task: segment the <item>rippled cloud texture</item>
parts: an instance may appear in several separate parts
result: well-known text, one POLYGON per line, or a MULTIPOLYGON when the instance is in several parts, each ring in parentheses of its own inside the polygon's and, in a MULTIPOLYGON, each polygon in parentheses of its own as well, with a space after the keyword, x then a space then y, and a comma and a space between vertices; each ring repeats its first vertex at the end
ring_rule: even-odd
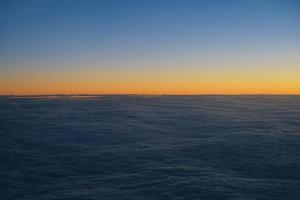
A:
POLYGON ((0 97, 0 126, 1 130, 0 151, 0 195, 2 199, 18 200, 55 199, 90 200, 142 199, 146 200, 167 199, 191 199, 270 200, 300 200, 300 117, 300 96, 103 96, 79 97, 59 96, 61 97, 19 98, 0 97))

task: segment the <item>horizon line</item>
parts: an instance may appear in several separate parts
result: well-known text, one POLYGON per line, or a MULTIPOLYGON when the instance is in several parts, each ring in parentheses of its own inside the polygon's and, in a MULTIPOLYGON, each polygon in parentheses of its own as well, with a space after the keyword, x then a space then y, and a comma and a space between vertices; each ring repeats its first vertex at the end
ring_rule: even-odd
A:
POLYGON ((300 93, 250 93, 236 93, 238 94, 232 93, 217 93, 207 94, 203 93, 187 94, 166 93, 158 94, 152 93, 154 94, 148 93, 78 93, 70 94, 59 93, 55 94, 6 94, 4 95, 0 94, 0 97, 47 97, 47 96, 51 97, 58 96, 56 97, 75 96, 300 96, 300 93))

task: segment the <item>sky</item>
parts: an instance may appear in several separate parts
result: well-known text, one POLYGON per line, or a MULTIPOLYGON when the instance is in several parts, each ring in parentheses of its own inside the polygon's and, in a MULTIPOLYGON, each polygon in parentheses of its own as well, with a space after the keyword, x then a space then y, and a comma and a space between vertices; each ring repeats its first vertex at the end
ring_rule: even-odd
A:
POLYGON ((37 0, 0 0, 0 95, 68 94, 300 94, 300 2, 296 0, 159 0, 37 0))

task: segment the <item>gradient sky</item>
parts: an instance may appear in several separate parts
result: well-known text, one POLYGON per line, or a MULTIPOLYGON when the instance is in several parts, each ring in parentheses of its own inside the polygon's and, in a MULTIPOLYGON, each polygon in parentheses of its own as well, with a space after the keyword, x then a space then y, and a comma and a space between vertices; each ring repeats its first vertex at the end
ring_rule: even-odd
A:
POLYGON ((28 0, 0 0, 0 94, 53 94, 102 93, 176 94, 300 94, 300 1, 292 0, 163 0, 138 1, 128 0, 38 0, 34 1, 28 0))

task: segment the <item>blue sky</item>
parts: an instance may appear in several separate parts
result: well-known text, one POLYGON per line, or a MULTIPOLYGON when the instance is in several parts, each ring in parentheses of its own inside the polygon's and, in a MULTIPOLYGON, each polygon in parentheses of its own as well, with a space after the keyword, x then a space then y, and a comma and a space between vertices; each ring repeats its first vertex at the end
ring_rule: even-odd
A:
POLYGON ((29 74, 38 72, 43 69, 40 76, 44 76, 53 69, 60 69, 71 70, 75 68, 80 71, 88 70, 97 73, 104 73, 110 68, 115 71, 146 70, 154 68, 158 74, 160 70, 179 71, 184 70, 205 72, 211 65, 218 65, 217 68, 221 71, 228 67, 232 70, 242 70, 246 72, 252 65, 263 65, 260 60, 269 63, 265 70, 272 70, 272 63, 280 63, 286 67, 289 72, 294 73, 295 65, 299 64, 297 57, 300 52, 300 2, 295 0, 217 0, 213 1, 173 0, 150 1, 114 0, 87 1, 79 0, 62 0, 16 1, 0 1, 0 70, 5 71, 14 80, 14 73, 20 72, 29 74), (239 65, 228 66, 237 61, 239 65))

